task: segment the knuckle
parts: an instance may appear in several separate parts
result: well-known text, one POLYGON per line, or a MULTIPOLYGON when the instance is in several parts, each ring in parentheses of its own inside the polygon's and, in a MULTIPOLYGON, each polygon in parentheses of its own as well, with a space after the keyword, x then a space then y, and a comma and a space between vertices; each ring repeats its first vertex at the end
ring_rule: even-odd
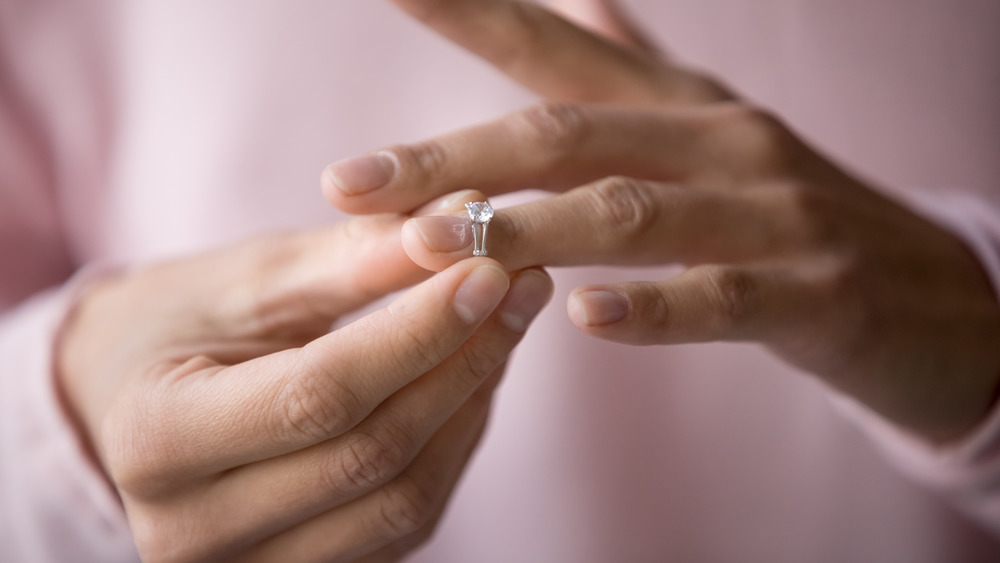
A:
POLYGON ((172 423, 158 406, 140 399, 139 403, 130 405, 128 409, 114 409, 103 422, 100 429, 101 442, 108 474, 117 489, 125 496, 138 499, 153 499, 173 489, 179 469, 171 455, 177 448, 169 433, 172 423), (140 418, 135 415, 140 412, 144 414, 140 418))
MULTIPOLYGON (((311 286, 298 283, 289 283, 288 273, 294 271, 298 262, 325 242, 327 234, 316 231, 301 232, 279 232, 256 235, 237 247, 232 256, 234 267, 225 269, 235 272, 224 287, 218 287, 205 302, 204 310, 199 319, 206 334, 229 334, 234 338, 257 339, 279 335, 283 337, 301 337, 308 341, 328 329, 334 311, 320 299, 316 299, 311 286)), ((347 234, 351 221, 336 227, 338 234, 347 234)))
POLYGON ((654 333, 661 333, 666 331, 669 327, 669 318, 670 306, 667 298, 660 289, 650 288, 649 291, 641 292, 642 298, 641 306, 635 308, 642 311, 642 323, 654 333))
POLYGON ((160 440, 154 435, 144 434, 141 439, 136 435, 140 431, 136 428, 128 429, 119 424, 109 424, 113 418, 108 418, 102 428, 102 441, 105 453, 105 461, 110 478, 121 492, 131 496, 144 497, 155 492, 157 482, 162 479, 156 468, 161 466, 157 452, 162 451, 160 440))
POLYGON ((792 145, 794 138, 780 119, 770 111, 759 107, 742 103, 732 103, 722 113, 722 120, 718 133, 724 137, 734 153, 730 156, 741 162, 746 172, 755 175, 779 174, 791 170, 792 145))
POLYGON ((507 6, 510 23, 501 27, 506 40, 493 42, 493 51, 487 54, 486 58, 493 61, 497 67, 509 73, 517 73, 520 67, 532 64, 532 56, 541 50, 546 33, 545 29, 541 24, 539 17, 542 11, 539 7, 529 2, 511 2, 507 6))
POLYGON ((387 306, 385 310, 386 314, 384 320, 386 326, 375 334, 388 334, 396 340, 391 348, 389 360, 397 369, 409 370, 416 370, 422 373, 430 369, 439 363, 440 359, 435 351, 441 347, 441 331, 437 330, 427 321, 408 313, 408 309, 397 301, 387 306))
POLYGON ((289 263, 297 254, 297 248, 290 247, 291 238, 277 234, 255 235, 238 247, 234 253, 235 269, 239 272, 238 283, 231 283, 224 292, 217 292, 217 298, 207 303, 208 310, 201 320, 209 328, 231 332, 236 331, 236 335, 251 337, 268 334, 278 329, 280 324, 278 312, 283 304, 278 293, 273 292, 273 273, 284 271, 289 263))
POLYGON ((612 177, 599 182, 591 192, 597 219, 600 224, 610 225, 619 240, 613 241, 617 244, 633 242, 644 237, 656 224, 660 217, 659 211, 653 200, 648 184, 628 177, 612 177))
POLYGON ((460 348, 458 356, 461 360, 459 371, 462 383, 467 382, 477 388, 494 370, 501 360, 498 356, 498 351, 488 346, 482 346, 472 342, 460 348))
POLYGON ((711 267, 705 270, 705 280, 710 298, 713 300, 715 309, 717 313, 715 330, 720 336, 729 335, 743 326, 748 316, 754 289, 752 280, 749 274, 739 269, 724 267, 711 267))
POLYGON ((542 147, 552 153, 554 157, 559 158, 565 157, 575 152, 586 137, 587 129, 587 121, 583 109, 575 105, 564 103, 548 101, 532 107, 522 112, 520 122, 529 145, 542 147))
POLYGON ((399 440, 359 431, 352 434, 343 447, 337 449, 331 459, 331 469, 327 473, 329 490, 333 493, 354 490, 369 490, 386 483, 404 467, 406 460, 406 451, 399 440))
POLYGON ((349 428, 362 411, 362 402, 359 396, 336 376, 317 366, 312 368, 294 371, 289 376, 283 392, 279 396, 280 407, 283 411, 284 426, 280 429, 285 435, 280 438, 298 439, 304 436, 310 440, 322 440, 339 434, 349 428))
MULTIPOLYGON (((178 483, 187 479, 191 460, 187 454, 186 445, 178 436, 177 423, 182 414, 178 410, 186 411, 187 405, 177 401, 177 396, 158 388, 146 388, 139 392, 135 389, 130 390, 125 400, 117 401, 110 409, 98 428, 103 461, 109 476, 123 495, 144 500, 160 498, 173 492, 178 483)), ((162 381, 172 382, 182 379, 192 373, 218 368, 219 364, 205 356, 196 356, 179 365, 172 361, 156 362, 147 369, 146 375, 162 381)))
POLYGON ((378 519, 378 524, 380 535, 394 539, 410 536, 419 532, 423 528, 431 524, 434 518, 434 503, 428 494, 414 480, 407 478, 400 478, 390 486, 385 487, 378 519))
POLYGON ((808 251, 818 248, 840 247, 849 238, 843 219, 845 212, 829 191, 815 189, 798 182, 785 182, 780 185, 771 188, 776 197, 780 215, 791 223, 789 231, 795 236, 786 237, 797 246, 808 251))
POLYGON ((209 525, 190 525, 190 519, 167 510, 153 507, 144 507, 140 510, 132 509, 129 515, 129 523, 134 543, 142 561, 161 562, 177 562, 202 561, 210 558, 208 552, 213 551, 211 543, 212 532, 209 525))
POLYGON ((880 313, 882 309, 865 298, 874 291, 884 294, 884 290, 874 288, 863 272, 865 267, 861 258, 848 252, 837 252, 826 257, 814 267, 815 274, 809 281, 809 289, 813 293, 815 302, 824 304, 820 314, 829 320, 824 323, 811 323, 805 330, 812 330, 814 341, 823 342, 826 353, 822 362, 832 377, 839 377, 848 374, 846 368, 859 358, 864 357, 874 342, 879 342, 886 329, 885 320, 880 313))

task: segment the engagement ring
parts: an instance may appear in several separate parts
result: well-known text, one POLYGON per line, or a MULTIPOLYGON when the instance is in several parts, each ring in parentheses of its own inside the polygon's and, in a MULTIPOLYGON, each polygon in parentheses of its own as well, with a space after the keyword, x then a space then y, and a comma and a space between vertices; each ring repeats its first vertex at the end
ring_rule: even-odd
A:
POLYGON ((494 210, 488 202, 465 203, 472 225, 474 240, 473 256, 487 256, 486 242, 487 232, 490 221, 494 215, 494 210))

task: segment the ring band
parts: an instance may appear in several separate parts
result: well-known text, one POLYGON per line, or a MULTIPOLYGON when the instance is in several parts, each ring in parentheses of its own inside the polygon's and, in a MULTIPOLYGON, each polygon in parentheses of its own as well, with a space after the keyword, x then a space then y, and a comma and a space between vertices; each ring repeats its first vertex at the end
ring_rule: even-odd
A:
POLYGON ((473 256, 488 256, 486 245, 487 232, 489 224, 494 215, 494 211, 491 205, 487 202, 474 202, 465 204, 472 226, 474 242, 473 256))

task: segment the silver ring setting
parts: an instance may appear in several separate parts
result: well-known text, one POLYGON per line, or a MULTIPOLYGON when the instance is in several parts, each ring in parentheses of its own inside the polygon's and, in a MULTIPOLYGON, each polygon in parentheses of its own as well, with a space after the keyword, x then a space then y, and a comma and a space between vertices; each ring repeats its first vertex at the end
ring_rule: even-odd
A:
POLYGON ((473 256, 487 256, 486 239, 489 224, 494 215, 494 210, 488 202, 474 202, 465 204, 472 226, 474 242, 473 256))

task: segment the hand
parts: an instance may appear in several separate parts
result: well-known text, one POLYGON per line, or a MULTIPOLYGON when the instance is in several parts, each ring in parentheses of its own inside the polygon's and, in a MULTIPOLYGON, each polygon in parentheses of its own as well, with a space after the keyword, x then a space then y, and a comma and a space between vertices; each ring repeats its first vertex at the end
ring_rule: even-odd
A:
MULTIPOLYGON (((893 202, 819 155, 769 112, 737 99, 708 77, 590 34, 535 5, 504 0, 395 0, 397 4, 542 95, 555 100, 495 121, 428 141, 385 149, 395 166, 391 180, 381 187, 346 193, 338 162, 326 174, 325 193, 335 206, 356 214, 407 208, 463 185, 494 194, 539 187, 565 194, 498 212, 490 228, 490 255, 510 269, 534 265, 685 263, 689 268, 673 279, 577 288, 568 299, 569 318, 587 334, 634 345, 727 340, 761 341, 788 361, 819 376, 891 420, 938 443, 958 439, 982 419, 995 402, 1000 374, 1000 306, 979 264, 960 240, 893 202)), ((457 218, 416 218, 404 226, 404 247, 417 263, 438 271, 469 253, 470 237, 457 218)))
POLYGON ((493 261, 483 258, 462 261, 361 320, 327 333, 336 317, 426 276, 403 254, 398 235, 405 216, 387 215, 360 218, 323 230, 263 237, 204 255, 141 269, 99 284, 86 293, 64 334, 59 353, 60 374, 68 400, 97 456, 123 500, 140 554, 146 561, 307 561, 396 559, 428 536, 483 429, 492 393, 508 355, 532 319, 550 297, 551 281, 540 268, 509 275, 493 261))

